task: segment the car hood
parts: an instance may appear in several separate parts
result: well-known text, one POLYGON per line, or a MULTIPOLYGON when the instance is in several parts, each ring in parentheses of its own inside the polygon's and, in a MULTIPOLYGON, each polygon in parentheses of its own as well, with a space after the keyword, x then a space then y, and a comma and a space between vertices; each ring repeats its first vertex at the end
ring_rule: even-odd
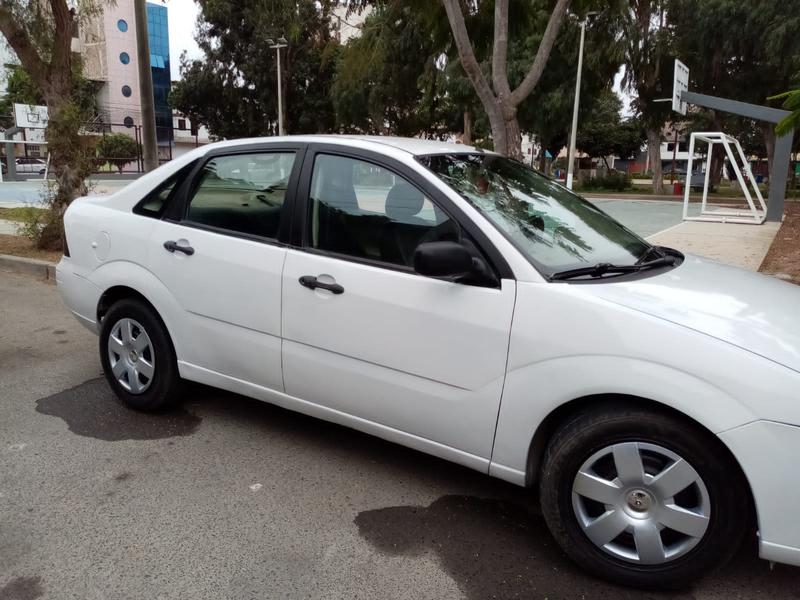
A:
POLYGON ((697 331, 734 345, 800 372, 800 287, 763 275, 688 255, 682 264, 666 273, 642 279, 584 286, 593 294, 614 303, 697 331))

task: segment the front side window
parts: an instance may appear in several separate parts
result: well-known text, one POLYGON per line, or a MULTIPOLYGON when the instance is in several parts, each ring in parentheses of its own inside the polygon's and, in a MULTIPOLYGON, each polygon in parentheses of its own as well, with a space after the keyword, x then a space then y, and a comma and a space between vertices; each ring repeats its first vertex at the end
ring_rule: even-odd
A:
POLYGON ((547 276, 572 269, 589 267, 602 263, 633 265, 645 259, 652 249, 648 243, 587 201, 522 164, 504 157, 490 154, 466 153, 457 154, 422 156, 417 159, 463 197, 476 207, 497 227, 516 243, 517 247, 547 276))
POLYGON ((283 214, 283 208, 289 180, 295 160, 295 152, 265 152, 216 157, 208 161, 203 168, 190 200, 185 220, 196 223, 245 234, 276 239, 283 214))
POLYGON ((413 267, 413 254, 418 244, 434 241, 459 241, 459 226, 417 188, 395 172, 375 164, 347 157, 319 154, 315 159, 311 184, 309 245, 313 248, 353 257, 407 267, 413 267))

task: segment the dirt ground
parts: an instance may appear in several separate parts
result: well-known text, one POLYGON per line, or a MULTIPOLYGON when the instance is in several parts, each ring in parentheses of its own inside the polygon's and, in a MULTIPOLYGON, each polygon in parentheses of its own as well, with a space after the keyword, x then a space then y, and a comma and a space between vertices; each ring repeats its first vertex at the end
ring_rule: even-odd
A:
POLYGON ((26 238, 19 236, 0 234, 0 254, 12 255, 43 260, 55 263, 59 261, 62 255, 62 252, 46 251, 35 248, 31 241, 26 238))
POLYGON ((800 202, 795 201, 786 203, 785 217, 782 225, 772 245, 759 270, 764 273, 776 276, 796 284, 800 285, 800 202))

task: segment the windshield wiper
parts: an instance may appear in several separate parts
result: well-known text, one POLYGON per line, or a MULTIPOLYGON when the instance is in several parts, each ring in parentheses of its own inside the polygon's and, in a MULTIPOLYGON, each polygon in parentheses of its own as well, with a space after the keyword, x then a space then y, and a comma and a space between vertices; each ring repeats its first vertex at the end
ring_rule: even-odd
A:
POLYGON ((656 259, 632 265, 617 265, 610 263, 599 263, 593 266, 573 269, 558 272, 550 276, 550 281, 565 280, 588 276, 593 277, 601 277, 607 274, 622 274, 633 273, 647 269, 674 265, 676 260, 674 256, 663 256, 656 259))

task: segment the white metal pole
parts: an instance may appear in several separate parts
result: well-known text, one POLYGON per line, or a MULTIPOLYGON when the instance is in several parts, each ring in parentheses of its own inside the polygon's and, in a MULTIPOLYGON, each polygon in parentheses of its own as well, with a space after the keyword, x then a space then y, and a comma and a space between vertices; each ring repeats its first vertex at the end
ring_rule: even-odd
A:
POLYGON ((566 185, 568 189, 572 189, 573 183, 574 164, 576 151, 576 138, 580 93, 583 51, 584 47, 585 29, 587 20, 585 18, 581 24, 581 29, 578 58, 576 82, 570 143, 568 155, 568 165, 567 170, 566 185))
POLYGON ((278 113, 279 135, 282 136, 285 134, 284 130, 282 100, 282 81, 280 51, 280 46, 276 47, 277 57, 277 72, 278 94, 278 113))

